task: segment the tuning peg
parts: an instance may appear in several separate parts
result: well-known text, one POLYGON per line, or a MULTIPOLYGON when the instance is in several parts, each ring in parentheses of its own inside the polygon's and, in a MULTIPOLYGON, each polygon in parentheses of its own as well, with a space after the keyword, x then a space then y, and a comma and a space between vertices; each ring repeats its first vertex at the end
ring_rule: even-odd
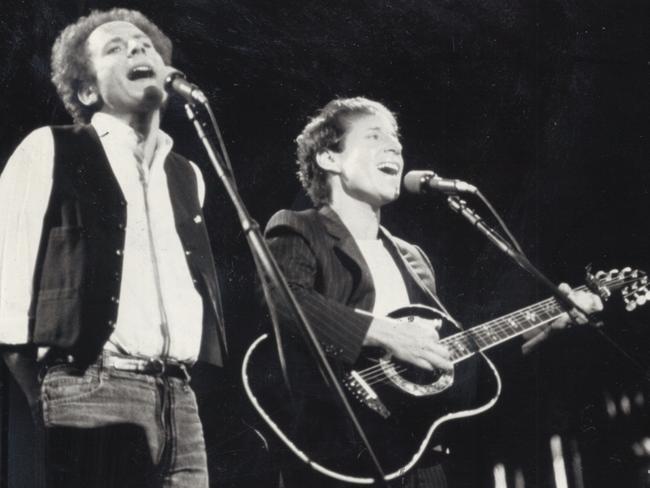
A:
POLYGON ((595 277, 600 280, 606 276, 608 274, 601 270, 599 270, 599 271, 595 273, 595 277))
POLYGON ((648 284, 648 277, 645 272, 637 270, 632 270, 630 267, 626 267, 621 270, 613 269, 608 273, 610 279, 619 281, 618 286, 622 286, 622 297, 624 301, 626 310, 631 311, 635 310, 638 306, 642 306, 650 301, 650 288, 648 284))

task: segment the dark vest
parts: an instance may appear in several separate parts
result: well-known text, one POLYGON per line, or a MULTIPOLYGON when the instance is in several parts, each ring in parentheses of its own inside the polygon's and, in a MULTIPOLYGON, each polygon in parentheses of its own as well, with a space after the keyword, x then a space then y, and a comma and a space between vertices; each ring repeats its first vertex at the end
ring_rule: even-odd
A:
MULTIPOLYGON (((113 331, 118 313, 127 212, 127 204, 93 126, 52 127, 54 139, 54 163, 52 191, 45 216, 34 276, 34 293, 30 312, 32 340, 37 346, 51 346, 73 355, 81 362, 91 362, 96 358, 113 331)), ((218 282, 209 240, 197 194, 196 174, 188 161, 175 153, 170 153, 164 163, 176 227, 194 284, 203 301, 203 330, 199 360, 222 366, 226 346, 218 282)))

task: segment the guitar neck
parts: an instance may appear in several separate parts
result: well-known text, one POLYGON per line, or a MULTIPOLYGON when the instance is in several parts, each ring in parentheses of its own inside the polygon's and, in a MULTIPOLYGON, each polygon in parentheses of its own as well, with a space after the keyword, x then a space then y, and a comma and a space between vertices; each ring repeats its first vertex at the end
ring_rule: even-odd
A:
MULTIPOLYGON (((450 359, 456 363, 478 352, 486 350, 520 335, 528 331, 552 322, 563 314, 565 310, 554 297, 539 302, 501 317, 444 338, 440 342, 447 347, 450 353, 450 359)), ((587 290, 584 285, 577 290, 587 290)))

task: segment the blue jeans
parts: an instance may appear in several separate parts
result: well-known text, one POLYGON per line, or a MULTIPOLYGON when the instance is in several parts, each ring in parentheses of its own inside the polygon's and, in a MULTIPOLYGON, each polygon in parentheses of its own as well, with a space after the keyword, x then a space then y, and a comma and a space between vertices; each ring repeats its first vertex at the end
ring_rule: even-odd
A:
POLYGON ((84 370, 70 364, 60 364, 49 368, 43 380, 41 396, 43 418, 47 433, 49 486, 94 488, 100 487, 208 488, 207 463, 203 433, 198 414, 196 399, 187 379, 122 371, 103 367, 101 359, 84 370))

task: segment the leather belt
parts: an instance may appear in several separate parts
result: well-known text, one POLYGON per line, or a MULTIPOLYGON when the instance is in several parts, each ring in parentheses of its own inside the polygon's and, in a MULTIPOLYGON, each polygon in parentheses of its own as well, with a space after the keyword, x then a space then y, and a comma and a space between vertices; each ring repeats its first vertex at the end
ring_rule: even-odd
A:
POLYGON ((169 360, 163 360, 159 358, 149 358, 145 359, 112 355, 104 353, 102 360, 102 366, 106 368, 112 368, 116 370, 140 373, 145 374, 166 376, 189 380, 190 376, 186 364, 177 361, 169 360))
MULTIPOLYGON (((150 375, 155 375, 179 378, 185 380, 189 381, 191 377, 188 371, 188 366, 184 363, 170 359, 165 360, 158 358, 142 358, 123 356, 118 355, 104 350, 94 364, 98 365, 104 368, 150 375)), ((46 368, 59 364, 78 364, 72 355, 51 357, 46 362, 46 368)))

